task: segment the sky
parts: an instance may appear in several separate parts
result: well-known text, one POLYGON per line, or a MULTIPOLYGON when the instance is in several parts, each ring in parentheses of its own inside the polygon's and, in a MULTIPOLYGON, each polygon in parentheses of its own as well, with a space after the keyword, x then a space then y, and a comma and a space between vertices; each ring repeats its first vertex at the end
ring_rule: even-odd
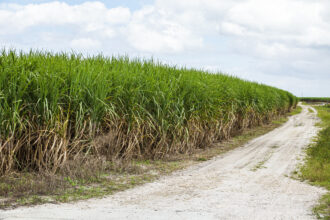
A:
POLYGON ((68 1, 34 0, 0 0, 0 48, 13 49, 28 51, 31 49, 58 52, 77 52, 86 55, 102 54, 108 56, 126 55, 133 58, 153 59, 167 64, 230 74, 241 78, 274 86, 291 92, 297 96, 330 96, 330 1, 324 0, 186 0, 127 0, 93 1, 76 0, 68 1))

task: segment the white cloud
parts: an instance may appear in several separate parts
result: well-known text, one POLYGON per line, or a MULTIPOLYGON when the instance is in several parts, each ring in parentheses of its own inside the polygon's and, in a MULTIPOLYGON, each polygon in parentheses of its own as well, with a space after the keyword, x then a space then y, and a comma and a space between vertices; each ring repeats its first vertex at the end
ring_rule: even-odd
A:
POLYGON ((75 39, 71 41, 70 46, 74 49, 96 49, 100 47, 101 45, 101 43, 99 41, 88 38, 78 38, 80 39, 75 39))
POLYGON ((244 27, 234 23, 225 21, 226 22, 222 22, 218 27, 217 25, 217 30, 222 31, 226 33, 230 33, 234 35, 242 36, 246 34, 247 32, 245 28, 244 27))
POLYGON ((129 24, 127 30, 127 36, 129 41, 133 47, 141 51, 152 52, 162 52, 167 53, 176 52, 180 52, 186 49, 197 48, 201 47, 203 42, 201 37, 195 36, 189 29, 172 19, 163 11, 159 9, 152 7, 145 7, 140 10, 134 13, 132 17, 132 20, 129 24))
POLYGON ((114 8, 108 9, 107 13, 105 14, 106 18, 106 21, 113 24, 124 24, 130 21, 131 15, 131 13, 129 9, 128 8, 116 7, 118 8, 114 8))
POLYGON ((39 4, 30 4, 22 6, 15 4, 0 4, 0 28, 3 30, 1 34, 9 34, 13 33, 17 34, 27 30, 29 28, 42 27, 73 26, 84 32, 91 32, 98 31, 96 32, 109 31, 109 27, 126 23, 130 20, 130 9, 121 7, 109 9, 101 2, 88 2, 78 5, 69 5, 66 3, 54 1, 56 2, 52 2, 39 4))
MULTIPOLYGON (((325 21, 321 15, 324 10, 330 12, 330 8, 325 4, 320 1, 303 1, 293 0, 289 1, 285 0, 270 1, 260 0, 249 0, 235 5, 226 13, 225 20, 222 24, 230 23, 232 28, 228 28, 226 25, 222 25, 221 31, 226 34, 235 36, 239 38, 245 37, 249 44, 254 45, 257 50, 265 44, 270 44, 271 48, 266 49, 263 55, 268 56, 281 56, 290 54, 291 50, 298 47, 303 48, 307 48, 315 46, 330 46, 330 23, 325 21), (269 49, 273 50, 269 54, 269 49)), ((310 52, 308 49, 306 53, 310 52)))
POLYGON ((130 9, 121 7, 111 8, 107 8, 102 2, 87 2, 76 5, 70 5, 66 3, 54 1, 48 3, 23 5, 13 4, 0 4, 0 27, 1 31, 0 35, 16 35, 22 33, 26 33, 37 28, 50 28, 55 29, 66 28, 66 36, 62 39, 75 48, 81 48, 81 45, 86 45, 86 47, 92 49, 93 46, 99 46, 101 41, 106 42, 115 37, 126 42, 133 48, 138 51, 155 53, 173 53, 180 52, 186 49, 197 48, 201 47, 202 43, 202 38, 196 35, 188 28, 172 19, 166 12, 159 8, 153 7, 144 7, 132 13, 130 9))
MULTIPOLYGON (((244 41, 250 46, 247 51, 242 47, 242 53, 247 53, 255 52, 260 55, 270 57, 275 56, 290 55, 290 50, 298 47, 305 48, 316 46, 330 46, 330 4, 320 0, 311 1, 291 0, 279 0, 275 1, 271 0, 230 0, 226 1, 206 0, 157 0, 155 5, 160 8, 164 9, 167 13, 171 15, 176 22, 192 30, 196 29, 200 30, 199 36, 213 35, 215 30, 222 35, 228 36, 232 39, 234 44, 244 41), (266 49, 264 54, 260 54, 260 48, 267 44, 271 45, 266 49)), ((305 50, 306 54, 311 50, 305 50)))

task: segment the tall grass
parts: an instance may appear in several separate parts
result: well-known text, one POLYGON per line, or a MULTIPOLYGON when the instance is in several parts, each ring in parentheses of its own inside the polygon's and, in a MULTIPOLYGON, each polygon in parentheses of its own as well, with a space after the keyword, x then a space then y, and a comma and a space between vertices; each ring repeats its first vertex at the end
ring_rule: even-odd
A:
POLYGON ((130 60, 126 57, 110 57, 97 56, 85 58, 75 54, 39 52, 32 51, 28 53, 2 50, 0 58, 0 175, 12 170, 29 168, 36 169, 46 169, 54 172, 68 160, 74 159, 78 155, 90 155, 105 156, 109 159, 114 158, 128 158, 136 157, 161 158, 169 154, 190 152, 195 148, 204 148, 213 142, 225 139, 245 128, 265 123, 295 106, 297 99, 290 93, 273 87, 246 81, 234 77, 221 74, 212 74, 194 69, 175 68, 152 61, 130 60))
POLYGON ((300 101, 311 102, 326 102, 330 103, 330 97, 300 97, 299 99, 300 101))

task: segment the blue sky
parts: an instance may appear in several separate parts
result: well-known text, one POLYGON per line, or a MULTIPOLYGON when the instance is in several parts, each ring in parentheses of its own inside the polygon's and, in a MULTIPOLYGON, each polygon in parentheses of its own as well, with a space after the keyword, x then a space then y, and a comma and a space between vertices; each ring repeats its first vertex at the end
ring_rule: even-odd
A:
POLYGON ((85 1, 81 0, 65 1, 37 0, 33 1, 21 0, 0 0, 0 47, 22 49, 22 50, 39 49, 54 51, 74 51, 91 55, 101 53, 105 55, 127 55, 131 57, 153 58, 172 65, 198 68, 214 72, 220 71, 246 79, 272 85, 290 91, 298 96, 330 96, 330 2, 321 0, 228 0, 224 1, 212 0, 139 0, 85 1))

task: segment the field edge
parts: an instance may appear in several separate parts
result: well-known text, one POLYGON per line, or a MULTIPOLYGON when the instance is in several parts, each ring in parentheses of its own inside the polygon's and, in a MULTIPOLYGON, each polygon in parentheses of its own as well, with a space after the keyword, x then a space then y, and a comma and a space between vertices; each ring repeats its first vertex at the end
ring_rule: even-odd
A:
POLYGON ((3 194, 0 198, 0 208, 5 209, 49 203, 55 203, 70 202, 94 198, 99 198, 143 184, 154 181, 161 177, 195 164, 203 162, 243 145, 254 138, 261 136, 280 126, 286 122, 290 116, 301 113, 301 108, 299 105, 295 110, 280 117, 268 124, 252 128, 244 131, 240 134, 228 140, 213 144, 213 146, 205 149, 197 149, 194 153, 190 154, 173 155, 170 157, 158 160, 142 160, 122 161, 112 162, 111 166, 102 167, 94 166, 99 171, 93 170, 92 173, 99 173, 98 176, 89 175, 90 170, 87 170, 87 175, 74 175, 66 173, 68 175, 53 175, 37 173, 15 173, 0 178, 0 194, 3 194), (53 188, 47 188, 45 185, 50 183, 53 184, 53 188), (7 190, 6 196, 4 194, 5 190, 7 190), (29 188, 25 188, 28 184, 29 188))

